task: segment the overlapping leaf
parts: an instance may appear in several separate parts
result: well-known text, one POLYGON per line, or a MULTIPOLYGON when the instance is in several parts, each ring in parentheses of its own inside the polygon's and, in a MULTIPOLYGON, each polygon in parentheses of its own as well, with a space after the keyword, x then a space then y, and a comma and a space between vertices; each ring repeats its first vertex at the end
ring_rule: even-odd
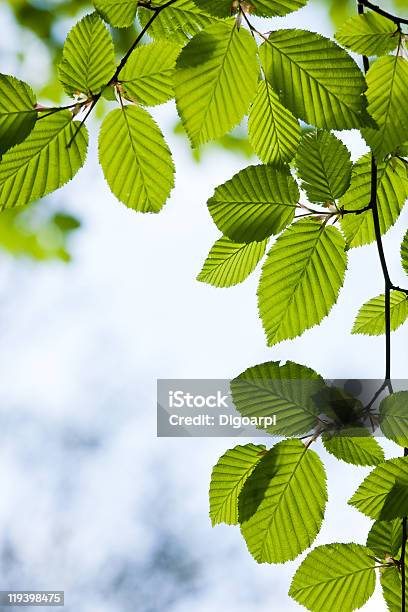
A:
POLYGON ((404 236, 401 246, 401 260, 404 271, 408 274, 408 230, 404 236))
POLYGON ((225 454, 222 455, 212 471, 209 496, 210 502, 210 517, 213 525, 224 522, 228 524, 233 525, 238 523, 238 497, 246 481, 265 452, 265 446, 261 445, 248 444, 244 446, 239 445, 232 449, 227 450, 225 454))
POLYGON ((401 546, 402 532, 401 519, 395 519, 392 521, 375 521, 372 526, 368 535, 366 545, 380 558, 384 559, 388 556, 396 556, 401 546))
POLYGON ((260 48, 261 59, 267 79, 278 93, 282 104, 293 112, 295 116, 317 127, 332 129, 350 129, 362 126, 364 115, 363 94, 365 87, 364 77, 356 64, 346 52, 330 40, 309 31, 284 29, 272 32, 260 48))
POLYGON ((27 204, 59 188, 73 178, 76 173, 83 165, 86 157, 88 138, 85 126, 81 127, 74 140, 72 138, 78 127, 78 122, 73 122, 71 113, 66 110, 44 118, 38 122, 26 140, 11 149, 3 155, 0 165, 0 209, 8 208, 27 204))
POLYGON ((359 511, 376 520, 391 520, 398 517, 402 517, 408 514, 408 457, 399 458, 388 460, 374 468, 361 484, 348 503, 358 509, 359 511))
MULTIPOLYGON (((393 566, 386 568, 381 572, 380 577, 383 595, 386 602, 388 611, 391 612, 401 612, 402 608, 401 596, 402 588, 402 582, 401 571, 395 564, 393 566)), ((408 599, 408 584, 406 581, 405 594, 406 602, 408 599)), ((408 560, 407 555, 405 563, 407 564, 408 560)))
POLYGON ((323 443, 327 451, 339 459, 351 464, 364 466, 369 465, 376 465, 384 460, 384 453, 377 441, 366 429, 346 429, 334 434, 323 436, 323 443))
POLYGON ((25 140, 34 127, 36 120, 37 114, 35 110, 36 100, 34 93, 26 83, 11 76, 0 74, 0 156, 13 146, 25 140))
POLYGON ((311 202, 324 203, 333 202, 345 193, 350 184, 352 165, 349 152, 346 146, 337 138, 332 133, 318 130, 304 134, 296 156, 296 165, 299 177, 302 181, 302 186, 311 202))
POLYGON ((59 79, 66 92, 70 95, 84 94, 89 97, 100 92, 102 88, 108 84, 115 71, 115 59, 112 38, 106 27, 96 12, 86 16, 74 26, 68 35, 64 45, 62 58, 59 68, 59 79))
MULTIPOLYGON (((378 335, 385 334, 385 296, 383 294, 370 300, 362 306, 357 315, 352 331, 353 334, 378 335)), ((408 319, 408 295, 399 291, 391 291, 390 299, 391 331, 395 331, 399 327, 408 319)))
POLYGON ((375 560, 372 551, 368 548, 354 543, 344 544, 336 543, 317 547, 307 556, 298 569, 293 579, 289 593, 292 598, 312 612, 350 612, 363 606, 373 593, 375 586, 375 560))
POLYGON ((111 25, 118 28, 131 26, 135 20, 138 0, 93 0, 94 5, 99 14, 111 25))
POLYGON ((122 109, 117 109, 110 112, 103 122, 99 139, 99 157, 105 176, 110 188, 116 197, 127 206, 141 212, 159 212, 166 201, 174 184, 174 167, 169 149, 160 130, 147 111, 135 106, 126 106, 122 109))
POLYGON ((269 347, 283 340, 293 338, 317 324, 328 314, 335 303, 344 280, 347 262, 344 239, 339 231, 333 227, 323 227, 317 220, 300 220, 290 227, 280 236, 270 250, 264 265, 258 291, 258 300, 259 310, 269 347))
POLYGON ((260 461, 244 485, 239 498, 239 522, 249 550, 258 563, 282 563, 293 559, 312 543, 320 529, 327 499, 325 471, 323 465, 315 452, 307 449, 300 440, 290 439, 276 444, 260 461))
POLYGON ((228 238, 223 236, 214 243, 200 273, 197 278, 197 280, 219 287, 229 287, 237 284, 245 280, 254 269, 265 253, 267 241, 244 243, 235 243, 228 238))
MULTIPOLYGON (((396 222, 408 196, 408 179, 405 164, 400 160, 395 159, 378 164, 377 203, 381 233, 384 234, 396 222)), ((349 189, 340 200, 340 205, 347 210, 358 210, 367 206, 371 199, 371 155, 365 155, 357 161, 353 168, 351 184, 349 189)), ((375 235, 372 212, 369 210, 361 214, 347 214, 341 221, 341 225, 346 237, 348 246, 353 247, 361 246, 375 241, 375 235)))
POLYGON ((408 75, 408 60, 403 57, 397 55, 380 58, 372 65, 367 74, 367 89, 368 111, 378 125, 378 129, 366 128, 363 132, 364 137, 376 156, 382 158, 387 154, 394 151, 408 139, 408 113, 402 110, 406 104, 408 75))
POLYGON ((282 365, 278 362, 268 362, 247 369, 231 382, 231 392, 234 405, 243 417, 276 417, 276 425, 267 430, 269 434, 292 436, 305 434, 312 430, 317 424, 320 410, 315 400, 316 395, 324 386, 324 380, 310 368, 289 361, 282 365))
MULTIPOLYGON (((189 41, 190 36, 214 23, 217 19, 200 10, 193 0, 178 0, 174 4, 169 6, 159 14, 149 28, 149 36, 155 40, 168 39, 183 44, 189 41)), ((139 8, 138 13, 138 18, 142 27, 146 26, 152 15, 150 10, 143 8, 139 8)))
POLYGON ((259 82, 256 96, 249 112, 248 131, 249 140, 257 155, 263 162, 278 165, 289 162, 294 156, 300 141, 301 130, 298 122, 292 114, 279 102, 279 98, 267 81, 263 80, 259 82))
POLYGON ((273 234, 277 234, 292 221, 299 196, 299 192, 296 184, 288 169, 275 169, 269 166, 258 165, 245 168, 228 181, 217 187, 213 195, 208 202, 209 211, 218 228, 231 239, 238 242, 244 242, 261 241, 273 234))
POLYGON ((357 53, 368 56, 379 55, 383 55, 394 50, 398 46, 399 40, 398 30, 393 22, 373 12, 369 12, 365 14, 352 16, 345 22, 336 34, 336 38, 339 43, 351 50, 357 53))
POLYGON ((175 76, 175 88, 177 108, 193 147, 221 136, 238 124, 247 111, 256 91, 259 69, 256 55, 257 47, 251 35, 243 28, 238 29, 233 19, 214 24, 196 35, 183 49, 177 61, 175 76))
POLYGON ((383 434, 388 438, 405 447, 408 446, 408 391, 400 391, 390 395, 383 399, 380 405, 380 424, 383 434))
POLYGON ((174 85, 173 81, 176 59, 180 52, 180 47, 168 41, 158 41, 137 48, 131 55, 124 68, 119 75, 119 79, 124 97, 141 105, 152 106, 166 102, 174 96, 174 85))

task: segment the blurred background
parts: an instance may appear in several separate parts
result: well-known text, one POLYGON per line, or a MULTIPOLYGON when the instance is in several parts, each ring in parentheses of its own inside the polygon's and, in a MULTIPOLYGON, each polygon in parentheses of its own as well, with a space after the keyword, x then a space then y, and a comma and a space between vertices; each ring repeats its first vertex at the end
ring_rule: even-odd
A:
MULTIPOLYGON (((91 141, 87 164, 70 185, 28 208, 0 214, 0 589, 65 590, 65 609, 70 612, 220 612, 226 609, 236 612, 288 612, 300 608, 287 597, 290 580, 300 560, 281 566, 257 565, 251 558, 237 528, 221 526, 212 529, 208 515, 208 486, 212 466, 225 450, 245 439, 157 439, 155 395, 157 378, 229 378, 264 360, 290 359, 310 366, 327 378, 381 378, 383 371, 383 339, 349 335, 358 306, 383 290, 375 245, 350 253, 350 270, 338 304, 320 327, 307 331, 302 338, 268 349, 257 313, 256 291, 259 269, 242 285, 221 291, 194 280, 217 234, 205 204, 214 187, 256 159, 251 156, 243 125, 227 137, 193 155, 178 125, 173 102, 152 111, 171 146, 177 168, 176 187, 160 215, 140 215, 117 203, 104 181, 97 159, 98 115, 89 122, 91 141)), ((79 17, 92 9, 87 0, 3 0, 0 6, 0 71, 29 81, 43 103, 64 101, 55 70, 66 34, 79 17)), ((345 503, 368 470, 337 463, 317 444, 328 471, 329 500, 326 521, 316 543, 364 541, 371 522, 345 503)), ((353 0, 316 0, 289 17, 272 19, 266 28, 301 27, 333 35, 336 25, 355 10, 353 0)), ((395 283, 404 283, 398 255, 400 241, 408 220, 406 212, 384 240, 395 283)), ((393 336, 393 376, 407 378, 406 327, 393 336)), ((367 149, 356 132, 340 134, 356 159, 367 149)), ((385 610, 379 590, 364 610, 385 610)), ((124 31, 117 40, 119 52, 135 37, 132 31, 124 31)), ((402 12, 406 0, 381 5, 402 12)), ((387 443, 387 456, 401 454, 397 446, 387 443)))

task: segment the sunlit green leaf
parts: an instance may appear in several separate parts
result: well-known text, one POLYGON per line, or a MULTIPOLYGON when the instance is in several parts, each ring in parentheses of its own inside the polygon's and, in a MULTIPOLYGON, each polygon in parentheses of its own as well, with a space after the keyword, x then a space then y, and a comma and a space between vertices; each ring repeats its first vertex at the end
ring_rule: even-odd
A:
POLYGON ((246 482, 239 497, 239 522, 249 550, 258 563, 282 563, 295 558, 304 550, 311 545, 318 533, 323 519, 327 496, 325 471, 322 463, 316 453, 306 448, 300 440, 290 439, 278 443, 261 459, 246 482))
POLYGON ((379 55, 383 55, 394 50, 398 46, 399 40, 399 35, 395 24, 391 21, 373 12, 369 12, 365 14, 352 16, 345 22, 336 34, 336 39, 340 44, 357 53, 368 56, 379 55))
POLYGON ((106 179, 114 195, 127 206, 141 212, 159 212, 168 198, 174 183, 174 168, 170 151, 159 128, 147 111, 139 107, 133 106, 126 106, 121 109, 112 110, 103 121, 99 138, 99 158, 106 179))
POLYGON ((197 280, 219 287, 229 287, 237 284, 245 280, 254 269, 265 253, 267 241, 244 243, 236 243, 224 236, 217 240, 211 249, 200 273, 197 278, 197 280))
POLYGON ((152 106, 166 102, 174 96, 174 86, 173 82, 175 63, 180 50, 179 46, 166 41, 158 41, 137 48, 131 55, 119 77, 122 92, 124 97, 141 105, 152 106))
POLYGON ((316 220, 300 220, 290 227, 280 236, 270 250, 264 264, 258 291, 258 302, 260 314, 266 334, 268 345, 271 346, 283 340, 294 338, 315 325, 319 324, 335 304, 344 279, 347 262, 344 238, 335 227, 328 226, 324 227, 316 220))
POLYGON ((346 146, 330 132, 315 130, 304 135, 297 153, 295 162, 299 177, 302 181, 302 186, 311 202, 324 203, 333 202, 345 193, 350 184, 352 165, 349 152, 346 146))
POLYGON ((348 503, 356 508, 365 515, 377 520, 391 520, 398 517, 402 517, 408 514, 408 457, 402 457, 394 459, 388 460, 380 464, 374 468, 361 484, 348 503))
MULTIPOLYGON (((370 300, 361 307, 356 318, 352 331, 353 334, 378 335, 385 334, 385 296, 383 294, 370 300)), ((404 323, 408 317, 408 295, 399 291, 392 291, 390 297, 391 330, 394 331, 404 323)))
POLYGON ((245 168, 228 181, 217 187, 213 195, 208 202, 209 211, 218 228, 231 239, 238 242, 244 242, 261 241, 273 234, 277 234, 292 221, 299 196, 297 185, 287 169, 278 170, 268 166, 257 165, 245 168))
POLYGON ((196 35, 184 48, 177 60, 175 78, 175 88, 177 108, 193 146, 200 144, 223 135, 239 123, 248 109, 251 101, 255 94, 259 70, 256 54, 256 43, 246 30, 237 28, 234 19, 214 24, 196 35))
POLYGON ((346 52, 330 40, 318 34, 302 30, 284 29, 272 32, 260 48, 261 59, 267 79, 278 94, 283 105, 292 111, 294 115, 310 124, 323 128, 346 129, 361 127, 363 119, 363 94, 365 87, 364 77, 356 64, 346 52))
POLYGON ((248 444, 244 446, 236 446, 235 448, 227 450, 221 457, 213 469, 211 477, 209 497, 210 501, 210 517, 213 525, 220 523, 225 523, 233 525, 238 523, 238 497, 246 481, 265 452, 265 446, 261 445, 248 444))
POLYGON ((0 74, 0 156, 13 146, 25 140, 34 127, 36 120, 37 114, 35 110, 36 102, 35 96, 29 85, 11 76, 0 74))
POLYGON ((130 27, 133 23, 135 19, 138 0, 93 0, 93 4, 98 12, 108 23, 114 27, 130 27))
POLYGON ((377 441, 366 429, 359 428, 357 429, 344 429, 336 433, 323 435, 322 439, 326 450, 337 458, 354 465, 376 465, 384 460, 384 453, 377 441))
POLYGON ((375 521, 372 526, 368 535, 366 545, 378 556, 383 559, 390 555, 392 556, 396 556, 401 545, 402 531, 401 519, 395 519, 391 521, 375 521))
POLYGON ((289 162, 294 156, 300 141, 301 130, 298 122, 290 112, 282 106, 277 95, 267 81, 263 80, 259 82, 256 96, 249 112, 248 129, 249 140, 257 155, 263 162, 278 165, 289 162))
POLYGON ((404 236, 401 246, 401 260, 404 271, 408 274, 408 230, 404 236))
POLYGON ((375 586, 375 559, 371 550, 361 545, 352 543, 345 544, 334 543, 317 547, 309 554, 299 567, 293 579, 289 593, 292 598, 312 612, 350 612, 363 606, 373 593, 375 586))
POLYGON ((383 399, 380 405, 380 424, 383 434, 388 438, 400 445, 406 447, 408 446, 408 391, 400 391, 392 394, 383 399))
POLYGON ((72 121, 72 114, 68 111, 61 111, 38 121, 27 139, 4 154, 0 163, 0 209, 9 208, 27 204, 57 189, 72 179, 84 163, 86 157, 88 137, 85 125, 81 128, 72 142, 79 123, 72 121))

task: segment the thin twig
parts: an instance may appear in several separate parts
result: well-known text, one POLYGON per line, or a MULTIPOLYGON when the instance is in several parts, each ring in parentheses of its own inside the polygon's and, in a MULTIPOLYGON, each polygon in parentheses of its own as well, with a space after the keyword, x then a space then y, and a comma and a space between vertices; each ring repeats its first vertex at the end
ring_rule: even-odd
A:
POLYGON ((398 26, 402 24, 408 24, 408 19, 403 18, 392 14, 386 11, 380 7, 372 3, 368 0, 358 0, 359 6, 361 5, 362 8, 365 7, 378 14, 393 22, 398 26))

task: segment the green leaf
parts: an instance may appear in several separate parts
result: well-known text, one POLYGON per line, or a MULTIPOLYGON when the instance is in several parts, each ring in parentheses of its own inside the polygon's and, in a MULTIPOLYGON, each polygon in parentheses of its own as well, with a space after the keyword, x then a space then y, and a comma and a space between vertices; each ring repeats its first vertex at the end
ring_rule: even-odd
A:
POLYGON ((377 520, 391 520, 398 517, 402 517, 408 514, 408 457, 399 458, 388 460, 374 468, 361 484, 348 503, 356 508, 365 515, 377 520))
MULTIPOLYGON (((282 16, 299 9, 306 5, 309 0, 251 0, 250 5, 250 13, 260 16, 265 17, 282 16)), ((228 17, 236 10, 234 4, 231 0, 194 0, 195 4, 201 9, 212 15, 222 18, 228 17)))
POLYGON ((295 558, 303 551, 312 544, 320 529, 327 500, 326 479, 323 465, 316 453, 307 449, 300 440, 290 439, 278 443, 260 461, 246 482, 239 497, 239 522, 249 550, 258 563, 282 563, 295 558))
POLYGON ((404 271, 408 274, 408 230, 404 236, 401 246, 401 260, 404 271))
POLYGON ((198 34, 185 46, 177 60, 175 78, 175 88, 177 108, 193 147, 223 135, 239 123, 247 111, 256 91, 259 69, 257 59, 257 49, 255 41, 244 28, 238 29, 233 19, 214 24, 198 34))
POLYGON ((314 130, 304 135, 297 153, 295 162, 299 177, 302 181, 302 187, 310 201, 324 204, 333 202, 345 193, 350 184, 352 165, 349 152, 346 146, 337 138, 332 133, 319 130, 314 130))
POLYGON ((316 220, 300 220, 290 227, 280 236, 270 250, 264 264, 258 290, 259 313, 266 333, 268 345, 271 346, 283 340, 294 338, 320 322, 328 314, 335 303, 344 280, 347 263, 344 238, 338 230, 331 226, 324 227, 316 220))
POLYGON ((366 429, 358 428, 352 429, 344 429, 337 433, 331 434, 323 434, 322 439, 323 443, 327 451, 339 459, 351 464, 364 466, 369 465, 376 465, 384 461, 384 454, 383 450, 376 440, 366 429))
POLYGON ((246 243, 237 243, 233 242, 224 236, 217 240, 211 249, 200 273, 196 280, 210 284, 217 287, 230 287, 244 281, 254 269, 265 253, 267 241, 246 243))
POLYGON ((298 569, 293 579, 289 593, 292 598, 312 612, 350 612, 363 606, 373 593, 375 586, 375 559, 371 550, 361 545, 353 543, 345 544, 335 543, 317 547, 307 556, 298 569))
POLYGON ((368 56, 383 55, 394 50, 398 46, 399 40, 398 30, 393 22, 373 12, 351 17, 345 22, 335 36, 337 40, 340 44, 357 53, 368 56))
POLYGON ((87 130, 83 125, 69 147, 67 147, 78 127, 78 122, 72 121, 72 114, 68 111, 61 111, 38 121, 27 139, 4 154, 0 163, 0 209, 24 205, 36 200, 57 189, 72 179, 85 162, 88 140, 87 130))
POLYGON ((249 368, 230 382, 233 403, 243 417, 271 417, 276 416, 276 425, 267 429, 268 434, 290 436, 306 434, 317 425, 320 410, 315 400, 315 396, 324 386, 324 381, 315 371, 302 365, 289 361, 282 365, 278 362, 268 362, 249 368))
POLYGON ((111 26, 120 28, 132 26, 135 19, 138 0, 92 0, 95 8, 105 21, 107 21, 111 26))
POLYGON ((388 556, 396 556, 401 546, 402 530, 401 519, 395 519, 392 521, 375 521, 372 526, 368 535, 366 544, 376 555, 382 559, 384 559, 388 556))
POLYGON ((369 128, 363 129, 363 135, 367 143, 377 157, 383 157, 387 154, 394 151, 408 139, 408 113, 400 111, 406 105, 408 74, 408 60, 400 56, 388 56, 379 59, 372 65, 367 74, 367 89, 368 111, 378 125, 378 129, 369 128))
MULTIPOLYGON (((396 159, 392 159, 384 163, 378 163, 377 202, 381 233, 386 233, 396 222, 408 196, 408 179, 404 162, 396 159)), ((367 154, 360 158, 353 167, 351 185, 340 201, 340 205, 346 210, 356 210, 364 208, 370 203, 371 195, 371 155, 367 154)), ((360 214, 347 214, 341 221, 341 226, 346 238, 349 248, 358 247, 375 241, 375 235, 372 212, 369 210, 360 214)))
POLYGON ((86 16, 74 26, 68 35, 64 45, 62 58, 59 68, 59 79, 68 95, 75 96, 83 93, 89 98, 98 93, 108 84, 115 71, 115 59, 112 38, 106 27, 96 12, 86 16))
MULTIPOLYGON (((385 334, 385 296, 383 294, 370 300, 363 305, 358 313, 352 330, 352 334, 361 334, 374 336, 385 334)), ((391 330, 394 331, 404 323, 408 317, 408 297, 405 293, 398 291, 391 291, 390 300, 391 326, 391 330)))
POLYGON ((209 496, 210 500, 210 516, 213 526, 220 523, 225 523, 231 525, 238 524, 238 497, 246 481, 265 452, 265 446, 261 445, 248 444, 244 446, 239 445, 232 449, 227 450, 225 454, 222 455, 212 471, 209 496))
MULTIPOLYGON (((202 11, 195 5, 194 0, 178 0, 175 4, 171 5, 161 12, 149 28, 149 36, 155 40, 170 39, 175 42, 183 44, 187 43, 192 35, 202 29, 207 27, 217 20, 202 11)), ((138 17, 142 27, 146 26, 152 15, 151 9, 138 8, 138 17)))
POLYGON ((380 424, 383 434, 388 438, 400 445, 406 447, 408 446, 408 391, 400 391, 392 394, 383 399, 380 405, 380 424))
POLYGON ((34 94, 30 87, 26 83, 11 76, 0 74, 0 156, 13 146, 24 141, 33 129, 35 125, 37 115, 35 108, 37 102, 34 94))
POLYGON ((147 111, 135 106, 126 106, 121 109, 112 110, 103 121, 99 138, 99 158, 106 179, 114 195, 127 206, 141 212, 159 212, 169 196, 174 183, 174 167, 169 149, 159 128, 147 111))
POLYGON ((277 170, 269 166, 258 165, 248 167, 242 170, 231 179, 216 188, 214 194, 208 201, 209 212, 218 228, 231 239, 238 242, 244 242, 261 241, 273 234, 277 234, 293 220, 295 209, 299 196, 298 188, 288 169, 277 170))
POLYGON ((294 115, 308 123, 322 128, 349 129, 361 126, 363 117, 363 94, 365 87, 364 77, 356 64, 346 52, 330 40, 314 33, 302 30, 284 29, 272 32, 260 48, 261 59, 267 79, 278 93, 282 104, 292 111, 294 115))
MULTIPOLYGON (((401 600, 402 584, 401 570, 395 565, 383 569, 380 575, 380 579, 383 595, 387 605, 389 612, 401 612, 402 606, 401 600)), ((406 600, 408 600, 408 583, 406 583, 405 591, 406 595, 406 600)), ((405 563, 407 563, 408 559, 406 555, 406 559, 405 563)))
POLYGON ((127 99, 146 106, 152 106, 166 102, 174 96, 174 88, 173 81, 176 59, 180 52, 179 46, 166 41, 158 41, 137 48, 131 55, 124 68, 119 75, 119 79, 123 96, 127 99))
POLYGON ((278 96, 267 81, 259 81, 257 93, 249 112, 248 129, 249 140, 258 157, 265 163, 280 165, 291 161, 295 154, 300 141, 301 130, 298 122, 290 112, 280 104, 278 96))

